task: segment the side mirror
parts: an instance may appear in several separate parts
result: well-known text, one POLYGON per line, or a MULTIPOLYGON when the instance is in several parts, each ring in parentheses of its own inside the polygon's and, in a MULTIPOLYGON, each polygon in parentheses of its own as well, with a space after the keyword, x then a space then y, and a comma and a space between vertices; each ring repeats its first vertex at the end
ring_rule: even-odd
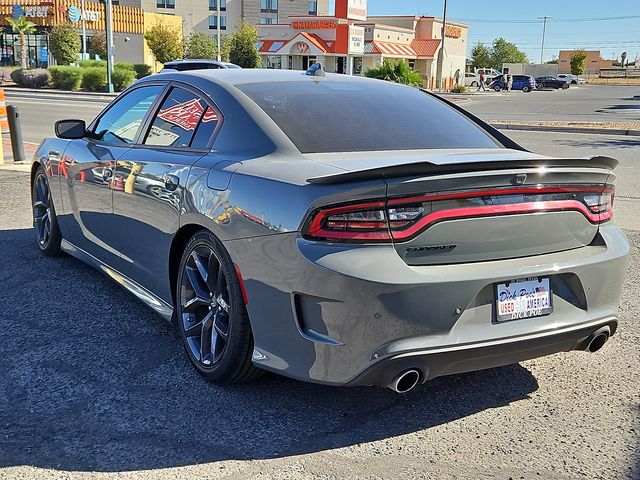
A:
POLYGON ((55 123, 55 133, 58 138, 65 139, 79 139, 84 138, 87 134, 86 128, 86 124, 84 120, 60 120, 55 123))

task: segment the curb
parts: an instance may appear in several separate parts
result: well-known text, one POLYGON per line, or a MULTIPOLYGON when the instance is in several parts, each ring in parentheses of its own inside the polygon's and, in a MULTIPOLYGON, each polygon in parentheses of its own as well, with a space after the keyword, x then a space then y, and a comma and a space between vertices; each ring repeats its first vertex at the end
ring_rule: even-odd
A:
POLYGON ((7 95, 13 98, 33 98, 54 99, 81 100, 87 102, 99 102, 101 103, 108 102, 114 99, 118 95, 104 92, 75 92, 51 89, 33 89, 14 87, 1 87, 7 95))
POLYGON ((640 130, 622 129, 592 128, 585 127, 555 126, 531 125, 511 124, 507 124, 488 122, 494 127, 501 130, 539 131, 553 132, 570 133, 603 134, 629 136, 640 136, 640 130))

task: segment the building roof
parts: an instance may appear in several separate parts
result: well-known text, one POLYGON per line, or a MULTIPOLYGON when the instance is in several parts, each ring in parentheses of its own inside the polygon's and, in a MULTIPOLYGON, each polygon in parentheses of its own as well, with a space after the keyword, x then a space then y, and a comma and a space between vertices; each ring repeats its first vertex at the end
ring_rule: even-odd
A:
POLYGON ((290 39, 260 40, 257 44, 258 51, 261 53, 276 53, 282 50, 286 46, 297 40, 305 40, 320 50, 325 53, 333 53, 334 51, 335 41, 328 41, 323 39, 316 34, 301 31, 296 34, 290 39))
POLYGON ((411 46, 412 45, 377 41, 370 41, 365 43, 364 54, 379 54, 396 57, 416 57, 416 53, 411 46))
POLYGON ((441 41, 440 39, 414 39, 411 44, 411 46, 416 53, 417 57, 433 57, 437 51, 440 45, 441 41))

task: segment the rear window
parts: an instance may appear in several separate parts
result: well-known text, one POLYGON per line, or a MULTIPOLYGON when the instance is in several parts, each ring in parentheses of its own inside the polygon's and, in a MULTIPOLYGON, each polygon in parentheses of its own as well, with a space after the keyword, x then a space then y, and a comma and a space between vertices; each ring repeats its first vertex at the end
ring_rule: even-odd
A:
POLYGON ((454 148, 494 148, 498 145, 485 131, 452 108, 429 95, 415 88, 404 87, 384 82, 333 82, 321 81, 273 82, 238 85, 239 89, 246 94, 265 111, 284 132, 302 153, 454 148))

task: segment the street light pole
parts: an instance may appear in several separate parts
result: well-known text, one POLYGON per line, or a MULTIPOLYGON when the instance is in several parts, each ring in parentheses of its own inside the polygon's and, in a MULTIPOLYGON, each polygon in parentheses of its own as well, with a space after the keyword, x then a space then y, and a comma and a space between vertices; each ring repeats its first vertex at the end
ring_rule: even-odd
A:
POLYGON ((442 80, 443 70, 444 54, 446 31, 446 20, 447 4, 447 0, 444 0, 444 4, 443 19, 441 33, 441 46, 438 54, 436 76, 436 86, 439 92, 442 92, 442 80))
POLYGON ((86 58, 87 51, 86 44, 86 32, 85 9, 85 0, 81 0, 81 10, 82 32, 82 59, 85 60, 86 58))
POLYGON ((113 58, 114 53, 112 15, 112 0, 105 0, 105 18, 106 38, 107 60, 107 83, 106 88, 107 92, 112 93, 114 92, 114 87, 112 82, 113 58))
POLYGON ((220 26, 221 16, 220 14, 221 10, 221 1, 223 0, 216 0, 217 14, 217 23, 216 21, 217 27, 217 60, 221 62, 221 24, 220 26))
POLYGON ((544 44, 545 42, 546 26, 547 20, 553 18, 549 16, 542 16, 544 17, 539 17, 537 18, 543 19, 543 29, 541 47, 540 64, 543 64, 544 44))

